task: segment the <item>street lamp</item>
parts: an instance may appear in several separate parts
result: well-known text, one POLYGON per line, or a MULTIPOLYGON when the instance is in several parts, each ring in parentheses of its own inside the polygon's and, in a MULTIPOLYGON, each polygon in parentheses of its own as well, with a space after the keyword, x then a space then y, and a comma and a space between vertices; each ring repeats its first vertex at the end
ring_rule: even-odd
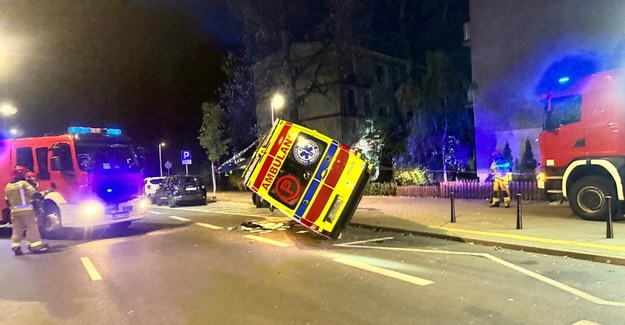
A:
POLYGON ((272 126, 275 122, 274 115, 274 109, 280 109, 284 106, 285 102, 285 101, 284 97, 279 93, 277 93, 272 97, 271 102, 271 116, 272 126))
POLYGON ((7 102, 6 102, 1 105, 0 106, 0 114, 1 114, 6 117, 14 115, 17 113, 17 108, 11 104, 7 102))
POLYGON ((161 177, 163 177, 162 164, 162 155, 161 148, 165 146, 165 143, 163 142, 158 145, 159 159, 160 178, 161 177))
POLYGON ((3 132, 6 132, 7 126, 7 118, 17 113, 17 108, 10 103, 9 102, 5 102, 0 105, 0 114, 4 117, 2 122, 3 132))

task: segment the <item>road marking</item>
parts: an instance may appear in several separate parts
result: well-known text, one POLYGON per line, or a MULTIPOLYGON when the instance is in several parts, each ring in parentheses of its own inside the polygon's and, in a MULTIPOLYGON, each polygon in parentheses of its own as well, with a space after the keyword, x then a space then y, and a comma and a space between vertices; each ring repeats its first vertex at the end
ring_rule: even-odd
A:
POLYGON ((92 281, 101 281, 102 279, 101 275, 100 274, 95 267, 91 261, 88 257, 81 257, 80 259, 83 265, 92 281))
POLYGON ((288 247, 292 245, 290 244, 274 240, 268 239, 263 237, 252 235, 247 235, 243 237, 245 238, 255 240, 266 243, 271 244, 277 246, 284 247, 288 247))
POLYGON ((455 228, 430 226, 427 228, 442 230, 450 232, 473 234, 494 237, 523 240, 537 242, 554 244, 567 245, 591 248, 596 248, 604 250, 621 251, 625 251, 625 246, 619 246, 602 244, 581 242, 570 241, 527 236, 512 234, 479 231, 455 228))
POLYGON ((192 221, 190 219, 177 216, 169 216, 169 218, 180 221, 184 222, 188 222, 192 221))
POLYGON ((176 208, 176 210, 183 211, 200 212, 207 213, 211 213, 229 215, 234 215, 250 217, 252 216, 252 213, 246 213, 248 214, 234 212, 230 212, 216 211, 200 209, 186 208, 176 208))
POLYGON ((306 233, 309 231, 303 230, 299 231, 297 231, 297 234, 301 234, 306 233))
POLYGON ((150 213, 160 215, 164 214, 165 213, 154 211, 148 211, 148 213, 150 213))
POLYGON ((197 222, 199 223, 195 223, 196 225, 204 227, 210 229, 216 230, 223 229, 223 227, 218 226, 205 223, 201 223, 197 222))
POLYGON ((605 300, 594 296, 560 282, 554 280, 532 271, 526 269, 489 254, 485 253, 476 253, 455 251, 433 250, 410 248, 388 247, 357 245, 350 245, 349 248, 357 248, 372 249, 394 251, 414 252, 468 256, 482 257, 526 275, 549 285, 596 304, 610 306, 625 307, 625 302, 605 300))
MULTIPOLYGON (((272 217, 269 215, 261 215, 259 216, 258 212, 252 213, 253 212, 247 213, 234 212, 224 211, 217 211, 205 209, 187 208, 181 208, 179 207, 174 210, 183 211, 197 212, 210 213, 228 215, 233 215, 249 217, 262 217, 267 220, 272 220, 272 218, 283 220, 290 220, 290 218, 284 217, 272 217)), ((152 207, 154 208, 167 209, 171 209, 164 207, 152 207)))
POLYGON ((581 320, 579 321, 572 324, 573 325, 602 325, 602 324, 586 320, 581 320))
POLYGON ((359 262, 344 258, 337 258, 333 261, 343 264, 358 268, 364 270, 379 274, 399 280, 411 283, 416 285, 423 286, 429 285, 435 282, 425 279, 390 270, 375 266, 359 262))
POLYGON ((358 241, 345 243, 337 244, 332 245, 334 246, 341 247, 346 246, 360 244, 370 242, 377 242, 394 239, 394 237, 385 237, 381 238, 373 239, 358 241))

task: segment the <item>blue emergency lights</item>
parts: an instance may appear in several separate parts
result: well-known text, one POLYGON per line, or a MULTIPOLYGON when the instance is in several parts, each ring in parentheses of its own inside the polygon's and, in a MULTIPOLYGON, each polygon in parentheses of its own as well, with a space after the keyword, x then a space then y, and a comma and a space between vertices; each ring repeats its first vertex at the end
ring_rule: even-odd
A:
POLYGON ((560 84, 564 84, 569 82, 570 80, 570 78, 566 76, 564 77, 562 77, 558 79, 558 83, 560 84))
POLYGON ((72 126, 68 128, 68 133, 75 134, 105 134, 113 136, 119 136, 122 134, 120 129, 106 128, 98 128, 82 127, 72 126))

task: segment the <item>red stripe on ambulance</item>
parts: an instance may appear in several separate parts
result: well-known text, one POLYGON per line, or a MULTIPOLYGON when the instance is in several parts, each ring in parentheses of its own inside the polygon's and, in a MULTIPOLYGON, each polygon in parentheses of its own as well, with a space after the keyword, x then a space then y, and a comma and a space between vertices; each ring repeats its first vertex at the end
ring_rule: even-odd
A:
POLYGON ((309 211, 305 218, 313 224, 319 217, 324 208, 329 201, 330 195, 332 194, 333 190, 329 187, 327 185, 323 185, 319 191, 312 206, 309 211))
POLYGON ((343 150, 339 150, 337 157, 325 181, 327 185, 334 188, 336 185, 340 177, 343 172, 347 162, 349 158, 348 152, 343 150))
POLYGON ((269 154, 272 156, 275 156, 286 138, 291 127, 291 125, 290 124, 286 124, 281 131, 279 135, 271 149, 269 154))
POLYGON ((288 138, 288 132, 292 125, 289 123, 284 126, 274 144, 271 148, 269 153, 258 174, 253 185, 253 189, 258 190, 262 185, 267 190, 275 178, 285 158, 293 143, 293 141, 288 138), (282 155, 276 156, 280 151, 282 155), (271 157, 275 155, 275 159, 271 157))

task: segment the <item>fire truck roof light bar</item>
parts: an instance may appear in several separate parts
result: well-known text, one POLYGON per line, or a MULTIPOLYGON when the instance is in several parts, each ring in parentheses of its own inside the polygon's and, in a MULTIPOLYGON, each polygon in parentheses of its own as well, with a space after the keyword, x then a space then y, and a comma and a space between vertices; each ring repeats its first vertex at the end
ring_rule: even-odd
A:
POLYGON ((102 133, 113 136, 120 136, 121 134, 121 130, 119 129, 105 128, 99 128, 81 127, 73 126, 68 128, 68 132, 72 134, 102 134, 102 133))

